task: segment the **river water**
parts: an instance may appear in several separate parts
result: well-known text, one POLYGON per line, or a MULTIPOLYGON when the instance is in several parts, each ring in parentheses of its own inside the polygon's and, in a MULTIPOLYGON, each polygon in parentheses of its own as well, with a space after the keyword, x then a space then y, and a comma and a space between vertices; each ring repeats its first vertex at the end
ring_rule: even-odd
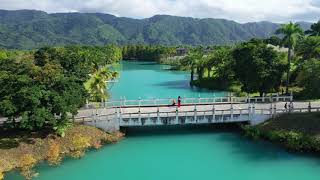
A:
POLYGON ((152 62, 132 62, 124 61, 120 66, 116 68, 120 71, 120 77, 117 83, 111 83, 109 89, 113 100, 118 100, 125 97, 127 99, 132 100, 143 99, 166 98, 177 98, 178 96, 185 97, 211 97, 215 96, 217 97, 227 95, 223 92, 203 90, 195 87, 192 88, 189 84, 190 77, 189 73, 184 72, 180 71, 170 71, 168 70, 170 67, 166 65, 159 65, 152 62))
MULTIPOLYGON (((106 146, 99 150, 90 151, 80 160, 67 159, 59 167, 50 167, 46 165, 41 165, 36 169, 39 173, 38 180, 105 180, 109 179, 116 180, 203 180, 211 179, 224 180, 320 180, 320 159, 287 152, 281 148, 266 142, 254 142, 243 137, 236 132, 206 127, 186 128, 146 129, 136 129, 130 130, 127 137, 117 144, 106 146)), ((212 92, 190 89, 187 79, 189 77, 186 73, 165 71, 163 66, 145 63, 123 62, 120 81, 111 88, 112 95, 115 99, 125 95, 128 99, 161 97, 192 96, 211 96, 212 92)), ((18 180, 23 178, 14 173, 7 175, 6 180, 18 180)))

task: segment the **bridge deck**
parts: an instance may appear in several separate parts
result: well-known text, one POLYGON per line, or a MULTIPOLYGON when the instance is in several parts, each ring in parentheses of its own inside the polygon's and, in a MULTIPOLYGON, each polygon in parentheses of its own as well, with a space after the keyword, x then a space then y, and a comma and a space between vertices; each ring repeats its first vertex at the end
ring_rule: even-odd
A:
MULTIPOLYGON (((188 104, 184 104, 180 107, 164 105, 153 105, 148 104, 144 106, 131 106, 118 106, 105 108, 91 109, 84 109, 80 110, 74 120, 75 122, 84 123, 99 127, 114 126, 121 127, 135 126, 158 125, 185 124, 217 123, 240 122, 251 121, 249 122, 258 123, 277 114, 285 113, 285 112, 289 111, 284 108, 285 102, 265 103, 248 103, 240 102, 236 103, 216 102, 213 103, 203 102, 202 103, 188 104)), ((294 102, 294 107, 290 112, 311 112, 320 111, 320 102, 311 102, 311 109, 309 106, 309 102, 294 102)), ((5 118, 0 119, 0 124, 4 122, 5 118)))
MULTIPOLYGON (((87 110, 86 115, 84 115, 81 120, 81 116, 78 116, 78 121, 90 121, 101 122, 114 119, 118 119, 119 125, 124 127, 131 126, 159 125, 176 124, 200 123, 243 122, 251 120, 249 116, 258 115, 264 118, 268 118, 275 114, 279 114, 288 111, 284 108, 285 102, 279 102, 275 103, 265 103, 253 104, 243 103, 221 104, 222 103, 214 104, 206 104, 182 105, 179 109, 175 106, 143 106, 139 107, 135 106, 125 107, 97 109, 93 111, 87 110)), ((309 102, 294 102, 294 108, 291 112, 299 112, 320 111, 320 102, 315 102, 311 103, 311 109, 309 109, 309 102)), ((79 115, 85 112, 83 110, 79 115)))

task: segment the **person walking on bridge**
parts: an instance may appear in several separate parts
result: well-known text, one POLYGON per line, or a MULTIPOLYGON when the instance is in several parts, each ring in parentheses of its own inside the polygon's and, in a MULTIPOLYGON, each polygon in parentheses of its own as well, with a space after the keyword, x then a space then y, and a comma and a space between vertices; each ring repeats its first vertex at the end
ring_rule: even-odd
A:
POLYGON ((181 98, 182 97, 178 96, 178 109, 181 105, 181 98))
POLYGON ((171 106, 175 106, 176 104, 176 103, 175 99, 172 99, 172 103, 171 106))
POLYGON ((285 110, 283 111, 287 112, 288 107, 288 103, 286 102, 284 106, 285 110))
POLYGON ((294 101, 290 101, 289 106, 289 112, 293 112, 294 107, 293 102, 294 101))

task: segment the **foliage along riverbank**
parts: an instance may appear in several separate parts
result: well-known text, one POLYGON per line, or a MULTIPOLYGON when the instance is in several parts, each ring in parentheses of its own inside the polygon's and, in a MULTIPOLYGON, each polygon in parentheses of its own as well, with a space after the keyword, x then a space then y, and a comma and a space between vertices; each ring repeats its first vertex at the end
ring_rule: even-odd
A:
POLYGON ((43 127, 50 127, 62 136, 71 116, 76 115, 79 108, 83 106, 88 101, 105 101, 108 95, 106 89, 108 80, 114 79, 118 74, 111 69, 111 64, 119 62, 122 58, 121 49, 115 46, 108 45, 103 47, 83 46, 53 47, 45 47, 34 51, 22 52, 14 52, 7 50, 0 50, 0 116, 8 118, 5 125, 6 129, 41 131, 43 127))
POLYGON ((289 23, 280 27, 276 33, 282 34, 282 39, 276 36, 266 39, 254 39, 228 47, 216 47, 209 51, 201 47, 192 49, 185 57, 172 63, 175 69, 190 70, 190 81, 192 85, 203 88, 216 89, 241 93, 257 94, 262 95, 268 93, 284 92, 289 93, 289 87, 293 90, 296 98, 303 99, 316 99, 320 98, 320 91, 318 87, 320 83, 320 32, 316 27, 320 26, 320 21, 312 26, 310 30, 304 33, 298 24, 289 23))
POLYGON ((244 135, 255 140, 264 139, 280 145, 286 148, 290 151, 301 152, 306 152, 320 154, 320 113, 319 112, 315 113, 299 113, 285 114, 255 126, 243 126, 244 135))
POLYGON ((30 132, 18 132, 14 131, 5 133, 1 133, 0 138, 0 179, 4 179, 4 173, 14 170, 18 170, 26 179, 31 179, 38 174, 32 168, 41 162, 46 162, 50 165, 55 166, 60 164, 64 157, 81 158, 85 153, 85 151, 91 148, 98 149, 103 145, 118 142, 123 136, 123 134, 119 132, 112 134, 105 133, 105 132, 94 127, 79 125, 74 125, 65 132, 65 137, 56 136, 52 131, 46 129, 41 131, 29 133, 30 132))
POLYGON ((36 174, 31 170, 36 164, 42 161, 48 161, 49 164, 56 165, 66 156, 76 157, 81 157, 86 149, 91 148, 99 148, 102 144, 116 142, 123 136, 120 134, 108 134, 95 128, 91 127, 76 125, 70 127, 70 118, 77 114, 79 108, 83 106, 87 101, 104 101, 108 95, 106 90, 107 80, 114 79, 118 74, 111 69, 111 64, 119 62, 122 58, 121 49, 115 46, 110 45, 102 47, 82 46, 52 47, 46 47, 31 51, 20 51, 0 50, 0 117, 7 118, 0 135, 0 179, 3 179, 3 173, 17 168, 28 180, 36 174))

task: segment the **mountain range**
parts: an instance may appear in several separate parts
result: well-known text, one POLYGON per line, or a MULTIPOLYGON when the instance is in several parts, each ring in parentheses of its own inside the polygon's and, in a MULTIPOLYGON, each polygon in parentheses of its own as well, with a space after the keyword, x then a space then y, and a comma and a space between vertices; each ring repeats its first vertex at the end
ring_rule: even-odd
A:
MULTIPOLYGON (((50 14, 42 11, 30 10, 18 10, 14 11, 0 10, 0 48, 19 49, 31 49, 51 45, 55 46, 76 44, 89 45, 120 44, 144 44, 177 45, 217 45, 228 44, 247 40, 253 38, 265 38, 271 36, 280 25, 280 24, 269 22, 255 22, 242 24, 237 22, 223 19, 214 19, 210 18, 202 19, 186 17, 181 17, 165 15, 156 15, 152 17, 143 19, 137 19, 122 17, 118 17, 109 14, 95 13, 58 13, 50 14)), ((306 22, 299 23, 304 29, 308 29, 311 24, 306 22)))

